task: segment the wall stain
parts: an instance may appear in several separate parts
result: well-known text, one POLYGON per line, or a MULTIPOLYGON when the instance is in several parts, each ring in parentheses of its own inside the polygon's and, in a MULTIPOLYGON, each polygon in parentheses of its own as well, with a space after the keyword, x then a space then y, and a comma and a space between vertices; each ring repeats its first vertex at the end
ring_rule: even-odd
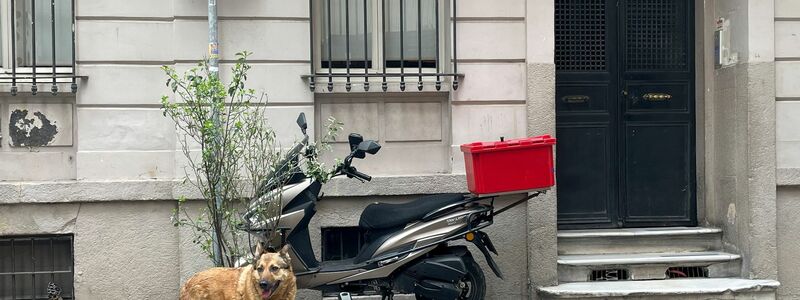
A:
POLYGON ((28 114, 28 110, 22 109, 12 111, 9 122, 9 136, 11 139, 11 145, 18 147, 36 147, 45 146, 53 141, 58 131, 58 129, 54 121, 52 122, 42 113, 38 111, 33 113, 33 118, 27 118, 28 114))

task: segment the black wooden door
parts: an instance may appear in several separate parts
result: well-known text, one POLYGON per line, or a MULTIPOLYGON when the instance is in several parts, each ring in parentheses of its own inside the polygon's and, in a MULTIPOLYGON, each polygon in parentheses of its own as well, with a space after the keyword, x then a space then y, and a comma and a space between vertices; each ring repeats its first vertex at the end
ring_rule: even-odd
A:
POLYGON ((556 36, 556 99, 558 145, 557 150, 558 218, 561 228, 663 226, 696 225, 694 109, 693 5, 691 0, 556 0, 555 32, 556 36))

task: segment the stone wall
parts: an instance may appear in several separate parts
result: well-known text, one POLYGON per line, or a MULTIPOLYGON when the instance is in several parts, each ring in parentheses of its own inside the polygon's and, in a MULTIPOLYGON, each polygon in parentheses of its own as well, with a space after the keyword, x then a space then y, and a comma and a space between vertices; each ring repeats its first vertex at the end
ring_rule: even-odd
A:
MULTIPOLYGON (((713 11, 706 9, 707 39, 713 39, 713 21, 722 16, 731 21, 732 52, 738 53, 739 61, 733 65, 706 69, 713 74, 711 80, 706 80, 706 87, 714 94, 706 95, 705 112, 705 151, 706 220, 709 224, 723 229, 723 239, 728 249, 743 254, 742 277, 749 278, 772 279, 777 277, 776 227, 775 218, 775 134, 774 67, 772 47, 766 46, 773 43, 772 36, 764 32, 764 20, 771 21, 773 10, 771 1, 754 4, 748 1, 713 1, 713 11)), ((706 59, 713 62, 713 53, 706 52, 706 59)))
POLYGON ((800 123, 800 86, 796 83, 800 82, 800 27, 800 2, 787 0, 775 0, 775 60, 776 131, 777 149, 777 177, 778 183, 777 204, 778 277, 781 283, 778 293, 781 298, 792 299, 800 297, 800 260, 797 255, 800 249, 797 237, 800 226, 797 216, 800 212, 800 130, 797 129, 800 123))

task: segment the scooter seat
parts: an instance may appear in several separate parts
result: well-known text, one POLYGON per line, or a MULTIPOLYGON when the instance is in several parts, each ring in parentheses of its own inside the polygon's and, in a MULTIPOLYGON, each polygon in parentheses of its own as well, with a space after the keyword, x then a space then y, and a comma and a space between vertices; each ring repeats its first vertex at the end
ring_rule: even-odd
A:
POLYGON ((382 229, 400 226, 420 219, 430 212, 456 202, 464 200, 464 194, 436 194, 438 195, 425 196, 409 202, 400 204, 376 203, 371 204, 366 207, 360 217, 359 226, 368 229, 382 229))

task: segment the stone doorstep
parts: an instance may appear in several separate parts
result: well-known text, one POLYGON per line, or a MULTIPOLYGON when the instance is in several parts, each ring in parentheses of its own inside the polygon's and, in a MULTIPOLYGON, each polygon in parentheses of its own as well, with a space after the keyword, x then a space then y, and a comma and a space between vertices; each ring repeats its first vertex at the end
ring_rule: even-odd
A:
POLYGON ((681 235, 717 234, 723 231, 717 228, 699 227, 652 227, 650 228, 631 228, 609 229, 568 230, 559 230, 556 236, 560 239, 577 238, 593 238, 616 237, 639 237, 652 236, 665 237, 681 235))
POLYGON ((597 298, 620 297, 653 296, 666 296, 717 295, 743 293, 767 293, 774 294, 780 283, 774 280, 753 280, 733 278, 704 278, 700 279, 682 279, 635 281, 615 281, 566 283, 555 286, 537 288, 538 294, 546 298, 597 298))
POLYGON ((685 253, 652 253, 581 255, 565 255, 559 256, 558 265, 558 272, 559 282, 581 282, 588 281, 592 270, 613 269, 624 269, 628 271, 629 280, 667 279, 666 270, 670 267, 679 267, 697 266, 708 267, 709 277, 734 277, 740 274, 740 255, 721 252, 687 252, 685 253))
POLYGON ((723 231, 716 228, 694 227, 668 227, 664 228, 635 228, 613 229, 583 230, 562 230, 558 232, 558 255, 598 254, 654 253, 659 252, 668 252, 672 253, 714 251, 722 248, 721 236, 723 231))
POLYGON ((707 252, 664 253, 642 253, 620 254, 590 254, 568 255, 560 255, 558 261, 558 265, 581 266, 625 265, 656 264, 663 264, 676 265, 690 263, 708 263, 724 262, 741 259, 740 255, 723 252, 713 251, 707 252))

